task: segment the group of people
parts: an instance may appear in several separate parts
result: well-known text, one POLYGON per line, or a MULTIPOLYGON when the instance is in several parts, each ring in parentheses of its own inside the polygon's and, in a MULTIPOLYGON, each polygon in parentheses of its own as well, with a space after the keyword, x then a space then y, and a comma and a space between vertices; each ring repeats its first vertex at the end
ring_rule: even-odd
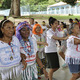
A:
POLYGON ((60 23, 58 20, 52 17, 50 17, 49 20, 49 28, 45 25, 45 21, 42 22, 42 25, 38 24, 38 22, 34 22, 34 18, 30 18, 30 20, 28 23, 27 21, 19 22, 17 26, 15 28, 14 26, 14 22, 13 22, 9 19, 5 19, 0 22, 0 59, 0 80, 36 80, 41 79, 41 76, 43 73, 48 80, 52 80, 53 79, 52 77, 55 71, 56 71, 60 68, 59 61, 59 57, 57 53, 59 53, 59 54, 66 63, 67 64, 69 68, 71 73, 72 73, 72 76, 70 80, 78 80, 76 79, 80 78, 80 50, 79 50, 80 45, 80 41, 79 35, 80 27, 79 23, 80 24, 78 19, 74 19, 77 21, 73 21, 72 19, 69 19, 70 24, 69 27, 63 22, 60 23), (46 67, 50 68, 49 69, 49 72, 46 71, 46 67), (58 50, 56 49, 59 48, 58 50))

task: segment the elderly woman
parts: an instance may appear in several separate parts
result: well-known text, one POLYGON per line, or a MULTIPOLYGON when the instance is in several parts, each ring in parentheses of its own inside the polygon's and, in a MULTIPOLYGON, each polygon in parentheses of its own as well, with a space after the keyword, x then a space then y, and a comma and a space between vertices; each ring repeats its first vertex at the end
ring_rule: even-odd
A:
POLYGON ((26 68, 23 72, 22 80, 25 80, 23 79, 28 80, 37 80, 38 76, 37 78, 37 73, 36 62, 37 60, 37 64, 38 63, 40 67, 43 71, 46 77, 47 77, 47 73, 45 69, 43 64, 41 62, 38 56, 37 51, 37 47, 36 40, 30 36, 30 31, 31 29, 29 24, 27 23, 29 22, 21 22, 16 28, 16 35, 20 42, 22 46, 21 48, 24 49, 26 57, 25 62, 26 60, 27 66, 26 68))
MULTIPOLYGON (((0 27, 0 80, 21 80, 21 71, 22 69, 21 60, 23 63, 24 58, 22 57, 23 59, 22 61, 21 59, 20 54, 21 53, 25 52, 21 49, 20 50, 20 45, 19 41, 16 36, 12 35, 14 34, 14 26, 12 22, 8 20, 3 20, 2 22, 1 20, 0 27)), ((24 68, 25 70, 26 64, 25 62, 24 66, 25 64, 24 68)), ((25 56, 23 55, 21 55, 21 56, 25 56)))

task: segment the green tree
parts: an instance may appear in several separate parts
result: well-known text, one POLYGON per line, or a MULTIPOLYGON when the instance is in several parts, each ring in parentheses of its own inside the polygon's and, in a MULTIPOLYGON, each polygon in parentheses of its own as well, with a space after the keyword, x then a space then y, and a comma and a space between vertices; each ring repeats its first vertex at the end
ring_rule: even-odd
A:
POLYGON ((14 17, 20 16, 20 0, 11 0, 11 7, 10 12, 10 16, 16 16, 14 17))
POLYGON ((49 4, 53 4, 56 3, 56 0, 48 0, 49 4))
POLYGON ((72 5, 70 6, 74 6, 75 5, 77 0, 62 0, 63 2, 67 2, 65 3, 72 5))
POLYGON ((4 9, 10 9, 11 5, 11 0, 4 0, 2 3, 2 4, 1 8, 4 9))

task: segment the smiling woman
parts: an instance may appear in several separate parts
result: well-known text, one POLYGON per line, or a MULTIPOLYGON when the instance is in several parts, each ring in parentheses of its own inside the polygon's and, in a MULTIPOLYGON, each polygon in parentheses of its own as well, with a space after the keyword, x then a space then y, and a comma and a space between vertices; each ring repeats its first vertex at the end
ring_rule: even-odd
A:
POLYGON ((31 28, 29 24, 27 23, 29 22, 24 21, 26 22, 23 22, 19 23, 17 27, 16 28, 16 35, 20 42, 22 47, 21 47, 25 52, 25 54, 27 58, 25 60, 27 64, 27 66, 25 70, 23 71, 22 76, 22 80, 39 80, 36 78, 38 78, 37 73, 36 60, 39 65, 40 67, 40 69, 41 67, 44 73, 46 78, 48 77, 47 74, 46 70, 42 68, 44 68, 44 67, 39 58, 37 54, 37 44, 35 39, 30 36, 30 32, 31 28))
MULTIPOLYGON (((19 54, 23 52, 20 48, 20 44, 16 36, 14 36, 14 25, 11 21, 7 20, 3 20, 2 22, 1 20, 0 27, 0 80, 11 80, 9 79, 16 80, 21 80, 21 76, 20 78, 21 74, 22 67, 21 62, 21 56, 20 55, 22 54, 19 54)), ((26 64, 22 59, 22 63, 25 69, 26 64)))

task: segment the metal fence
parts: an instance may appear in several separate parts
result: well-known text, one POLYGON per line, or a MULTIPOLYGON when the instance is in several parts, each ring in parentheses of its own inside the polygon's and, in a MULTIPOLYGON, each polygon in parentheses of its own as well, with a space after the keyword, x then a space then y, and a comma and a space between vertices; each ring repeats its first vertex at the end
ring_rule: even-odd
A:
MULTIPOLYGON (((80 14, 80 6, 76 7, 77 8, 74 7, 70 9, 70 8, 64 9, 60 9, 56 10, 58 9, 53 10, 50 10, 46 11, 48 10, 43 11, 39 10, 38 12, 32 11, 34 12, 30 11, 30 9, 29 5, 26 6, 24 6, 20 7, 21 11, 21 16, 29 15, 36 14, 80 14)), ((0 15, 10 16, 9 15, 10 9, 6 9, 8 10, 0 10, 0 15)))

